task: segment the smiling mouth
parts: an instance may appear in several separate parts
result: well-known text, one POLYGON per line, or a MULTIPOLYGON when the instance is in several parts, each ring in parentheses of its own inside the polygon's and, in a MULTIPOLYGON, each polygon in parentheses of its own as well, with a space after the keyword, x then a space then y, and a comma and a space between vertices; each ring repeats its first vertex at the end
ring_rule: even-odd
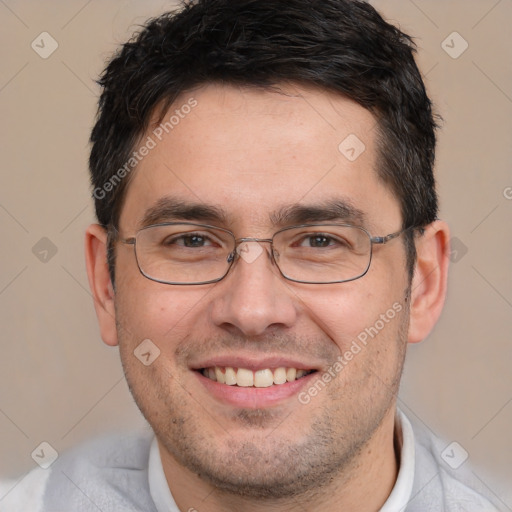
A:
POLYGON ((231 386, 263 388, 277 385, 281 385, 298 380, 318 370, 309 370, 281 367, 273 369, 267 368, 254 371, 246 368, 222 367, 216 366, 200 369, 199 371, 203 376, 219 383, 231 386))

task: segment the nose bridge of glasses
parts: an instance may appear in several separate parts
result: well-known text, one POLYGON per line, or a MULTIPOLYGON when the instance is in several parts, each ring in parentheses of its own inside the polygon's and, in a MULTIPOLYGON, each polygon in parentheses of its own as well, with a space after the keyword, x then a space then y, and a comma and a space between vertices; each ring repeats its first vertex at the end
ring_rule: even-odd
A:
POLYGON ((235 240, 237 246, 245 242, 263 242, 272 243, 274 239, 264 238, 244 237, 243 238, 239 238, 235 240))
MULTIPOLYGON (((228 262, 231 263, 235 257, 240 257, 248 263, 252 263, 264 250, 259 243, 270 243, 272 248, 273 240, 274 239, 249 237, 235 239, 235 248, 228 257, 228 262), (251 242, 254 243, 250 245, 251 242)), ((266 252, 271 260, 273 259, 272 250, 266 252)))

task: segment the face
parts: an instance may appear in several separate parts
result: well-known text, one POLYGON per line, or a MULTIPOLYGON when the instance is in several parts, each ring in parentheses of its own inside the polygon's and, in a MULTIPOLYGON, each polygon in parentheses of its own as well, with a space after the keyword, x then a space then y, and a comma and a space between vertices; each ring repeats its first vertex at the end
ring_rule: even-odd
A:
MULTIPOLYGON (((115 306, 119 345, 126 376, 136 402, 155 431, 168 462, 180 464, 220 489, 250 497, 288 496, 319 487, 337 473, 356 466, 358 457, 385 422, 391 423, 406 344, 408 318, 407 295, 408 284, 403 240, 399 237, 385 245, 375 245, 369 273, 357 280, 338 284, 300 284, 283 279, 270 255, 268 243, 262 242, 256 258, 238 258, 225 279, 206 285, 180 286, 157 283, 140 275, 132 245, 117 244, 115 306), (238 378, 249 373, 280 381, 286 368, 292 381, 263 387, 229 385, 208 378, 228 367, 239 369, 238 378), (134 354, 135 349, 147 338, 160 349, 160 356, 146 367, 134 354)), ((271 238, 275 231, 298 222, 290 212, 302 211, 301 222, 353 222, 365 228, 374 236, 383 236, 401 229, 400 207, 392 192, 376 177, 376 121, 369 112, 348 99, 311 88, 282 86, 282 93, 212 84, 183 95, 165 117, 166 121, 176 109, 180 110, 179 121, 158 139, 153 125, 143 139, 150 135, 157 143, 140 162, 128 187, 119 225, 122 238, 132 237, 150 216, 152 222, 183 221, 214 225, 232 231, 236 237, 271 238), (340 143, 353 133, 365 146, 357 158, 340 143), (333 218, 331 204, 349 205, 359 216, 333 218), (192 109, 179 109, 193 98, 197 103, 192 109), (175 205, 188 205, 178 212, 175 205)))

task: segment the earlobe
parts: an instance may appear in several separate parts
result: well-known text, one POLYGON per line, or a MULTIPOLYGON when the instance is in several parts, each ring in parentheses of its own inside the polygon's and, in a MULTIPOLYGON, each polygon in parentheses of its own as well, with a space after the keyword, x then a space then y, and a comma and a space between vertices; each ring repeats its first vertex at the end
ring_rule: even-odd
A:
POLYGON ((426 227, 424 233, 416 241, 417 258, 411 288, 410 320, 408 338, 409 343, 419 342, 427 337, 439 319, 445 301, 449 260, 449 227, 444 221, 437 220, 426 227))
POLYGON ((94 304, 100 328, 101 335, 103 340, 107 345, 114 346, 118 344, 115 314, 115 294, 109 272, 107 258, 107 234, 105 229, 96 223, 87 228, 85 236, 85 253, 88 278, 90 287, 94 300, 94 304))

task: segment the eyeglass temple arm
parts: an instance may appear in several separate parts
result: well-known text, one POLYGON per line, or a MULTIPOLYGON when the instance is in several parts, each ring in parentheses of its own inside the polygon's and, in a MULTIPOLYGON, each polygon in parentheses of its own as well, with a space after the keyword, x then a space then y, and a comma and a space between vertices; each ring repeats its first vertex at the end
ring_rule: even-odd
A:
POLYGON ((136 238, 135 237, 131 237, 126 239, 122 238, 120 238, 120 234, 118 230, 113 224, 111 224, 103 226, 104 228, 107 232, 112 241, 117 241, 126 244, 131 245, 135 245, 136 238))
POLYGON ((370 239, 372 243, 379 244, 384 244, 393 239, 396 238, 402 234, 405 230, 402 230, 395 232, 382 237, 371 237, 370 239))

